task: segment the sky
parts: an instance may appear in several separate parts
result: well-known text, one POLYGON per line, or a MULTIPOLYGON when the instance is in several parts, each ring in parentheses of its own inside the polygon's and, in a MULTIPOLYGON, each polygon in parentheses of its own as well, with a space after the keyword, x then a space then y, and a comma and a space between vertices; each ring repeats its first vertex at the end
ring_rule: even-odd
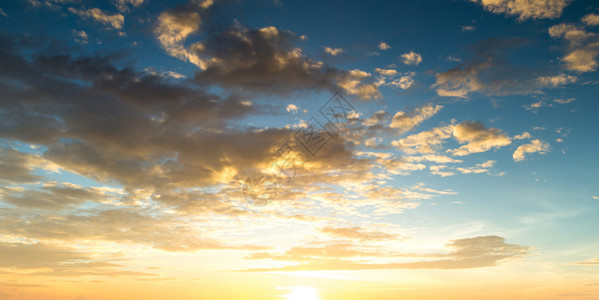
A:
POLYGON ((592 0, 430 0, 426 1, 152 0, 14 0, 0 3, 0 299, 306 299, 599 299, 599 158, 599 75, 599 4, 592 0))

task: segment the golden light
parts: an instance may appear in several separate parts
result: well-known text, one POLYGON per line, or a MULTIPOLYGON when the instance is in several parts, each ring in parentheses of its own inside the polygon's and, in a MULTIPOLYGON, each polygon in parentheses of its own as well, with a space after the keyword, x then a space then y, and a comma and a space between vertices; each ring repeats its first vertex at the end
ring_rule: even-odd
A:
POLYGON ((290 287, 284 287, 279 289, 288 289, 290 293, 280 296, 284 299, 291 300, 321 300, 319 295, 318 290, 312 287, 304 286, 292 286, 290 287))

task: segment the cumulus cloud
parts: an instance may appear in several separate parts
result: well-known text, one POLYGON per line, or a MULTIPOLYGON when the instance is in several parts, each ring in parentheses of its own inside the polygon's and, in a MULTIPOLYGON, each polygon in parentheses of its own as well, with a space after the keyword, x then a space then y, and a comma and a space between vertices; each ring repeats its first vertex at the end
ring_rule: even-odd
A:
POLYGON ((400 56, 403 63, 407 65, 417 65, 421 63, 422 61, 422 56, 419 54, 412 51, 405 53, 400 56))
POLYGON ((469 0, 475 3, 482 5, 484 9, 490 12, 500 14, 505 14, 511 16, 518 16, 518 20, 537 19, 548 18, 553 19, 561 16, 563 10, 572 0, 469 0))
POLYGON ((596 14, 592 13, 585 16, 581 19, 583 23, 587 25, 588 26, 594 26, 599 25, 599 14, 596 14))
POLYGON ((520 145, 513 154, 513 159, 516 161, 523 161, 526 154, 535 153, 546 154, 550 149, 549 144, 538 139, 534 139, 528 144, 520 145))
POLYGON ((198 83, 207 84, 216 84, 230 88, 239 88, 250 91, 285 93, 303 89, 333 89, 339 87, 343 89, 347 94, 356 95, 365 100, 380 97, 380 93, 374 84, 368 82, 371 74, 358 69, 348 71, 329 66, 305 56, 300 48, 296 47, 293 43, 301 41, 302 37, 288 31, 280 30, 274 27, 267 27, 256 30, 238 24, 229 31, 219 32, 202 42, 202 47, 196 49, 197 55, 210 57, 210 61, 205 66, 205 70, 197 73, 195 79, 198 83))
POLYGON ((289 112, 297 113, 298 109, 298 107, 296 105, 292 104, 288 104, 287 108, 286 106, 286 111, 289 112))
POLYGON ((344 52, 344 49, 340 48, 338 48, 324 47, 324 51, 329 54, 333 56, 336 56, 344 52))
MULTIPOLYGON (((343 89, 347 94, 356 95, 365 100, 380 97, 380 93, 371 79, 371 74, 361 70, 344 70, 307 57, 297 44, 305 40, 305 36, 271 26, 257 29, 249 28, 237 21, 231 26, 222 29, 202 31, 201 24, 212 2, 189 2, 166 11, 160 14, 155 30, 156 37, 160 44, 170 55, 197 65, 202 70, 197 72, 194 80, 202 85, 209 84, 219 85, 223 87, 255 92, 284 94, 304 89, 343 89), (193 34, 204 34, 202 40, 194 43, 187 42, 193 34)), ((332 55, 338 55, 344 51, 340 48, 335 49, 325 46, 325 51, 332 55)))
MULTIPOLYGON (((193 45, 189 49, 185 47, 184 42, 188 36, 198 31, 200 28, 202 18, 201 13, 210 5, 192 5, 188 3, 171 10, 164 12, 159 15, 155 30, 156 38, 164 49, 171 55, 178 58, 192 63, 205 70, 207 62, 194 52, 193 49, 199 48, 203 47, 201 43, 197 43, 193 45)), ((207 1, 203 3, 211 4, 207 1)))
POLYGON ((402 111, 397 112, 393 117, 390 125, 388 126, 391 128, 397 129, 400 133, 404 133, 414 128, 424 121, 428 119, 438 113, 444 106, 438 105, 427 104, 421 107, 415 109, 407 113, 402 111))
POLYGON ((394 76, 398 74, 397 70, 389 69, 376 68, 375 71, 377 73, 386 76, 394 76))
POLYGON ((475 122, 465 121, 458 124, 453 128, 453 135, 456 140, 464 145, 456 149, 447 150, 457 156, 464 156, 473 153, 485 152, 493 148, 499 148, 511 144, 511 140, 502 130, 495 128, 486 128, 482 122, 475 122))
POLYGON ((566 69, 578 72, 588 72, 595 71, 599 64, 596 57, 599 55, 599 35, 592 32, 587 32, 583 26, 566 23, 551 26, 548 31, 550 36, 554 38, 563 38, 567 43, 567 54, 560 59, 565 63, 566 69))
POLYGON ((434 153, 441 149, 441 147, 444 141, 452 136, 453 125, 450 125, 442 127, 437 127, 430 130, 411 135, 401 139, 392 141, 391 145, 398 148, 408 154, 413 154, 418 153, 427 154, 434 153))

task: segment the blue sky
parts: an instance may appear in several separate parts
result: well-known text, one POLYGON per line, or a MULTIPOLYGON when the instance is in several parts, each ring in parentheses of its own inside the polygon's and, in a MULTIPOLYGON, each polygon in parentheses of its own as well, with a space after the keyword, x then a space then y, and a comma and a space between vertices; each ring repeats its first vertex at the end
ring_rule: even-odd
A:
POLYGON ((21 0, 0 4, 0 257, 0 299, 127 299, 131 294, 153 299, 175 294, 182 299, 212 298, 265 299, 436 299, 437 292, 452 300, 467 297, 502 299, 496 291, 509 290, 513 299, 595 299, 599 294, 597 216, 599 205, 598 115, 599 67, 599 6, 593 1, 560 0, 360 1, 291 1, 21 0), (334 123, 319 112, 331 98, 351 105, 334 123), (286 143, 292 148, 284 154, 276 152, 286 143), (54 288, 54 281, 69 288, 54 288), (239 293, 223 287, 236 286, 239 293))

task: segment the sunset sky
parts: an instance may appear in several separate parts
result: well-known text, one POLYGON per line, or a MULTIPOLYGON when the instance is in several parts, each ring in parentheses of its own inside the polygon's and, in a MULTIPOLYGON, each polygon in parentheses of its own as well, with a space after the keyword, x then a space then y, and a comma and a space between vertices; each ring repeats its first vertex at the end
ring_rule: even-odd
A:
POLYGON ((0 299, 87 300, 138 299, 486 299, 599 299, 599 2, 591 0, 428 0, 424 1, 154 0, 16 0, 0 2, 0 299))

